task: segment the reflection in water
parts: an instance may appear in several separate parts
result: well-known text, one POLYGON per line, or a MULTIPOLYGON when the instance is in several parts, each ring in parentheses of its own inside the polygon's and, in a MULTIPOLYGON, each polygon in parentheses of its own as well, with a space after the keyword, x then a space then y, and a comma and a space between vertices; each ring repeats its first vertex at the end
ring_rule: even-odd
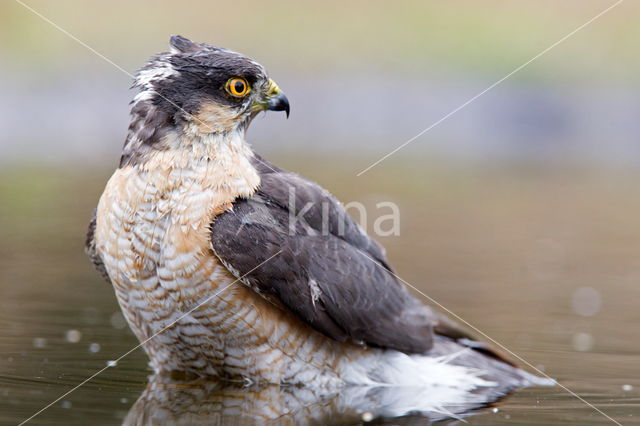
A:
POLYGON ((423 387, 378 387, 350 386, 335 390, 291 386, 259 385, 244 386, 210 381, 203 379, 187 381, 173 379, 167 375, 153 375, 144 392, 130 410, 123 425, 178 424, 258 424, 276 421, 285 424, 339 424, 404 417, 395 421, 425 424, 446 419, 458 419, 472 414, 484 406, 487 395, 482 393, 464 394, 445 388, 423 387))
MULTIPOLYGON (((383 240, 405 279, 547 373, 625 426, 637 421, 640 404, 638 361, 640 335, 638 301, 640 297, 640 175, 606 176, 568 171, 537 174, 526 168, 520 173, 495 170, 495 174, 454 169, 446 173, 418 157, 414 163, 404 160, 395 168, 372 172, 365 180, 353 180, 353 161, 314 158, 306 163, 294 158, 280 164, 302 170, 346 200, 381 200, 389 193, 402 208, 401 237, 383 240)), ((86 221, 110 171, 102 172, 20 169, 12 173, 0 169, 0 425, 20 423, 138 344, 125 323, 111 288, 96 275, 82 250, 86 221)), ((300 390, 282 389, 226 388, 213 384, 175 382, 155 377, 139 403, 129 412, 131 405, 146 388, 148 360, 143 351, 136 351, 40 414, 28 425, 112 425, 146 420, 189 423, 255 423, 266 417, 293 423, 360 423, 354 396, 318 395, 305 400, 300 390)), ((560 387, 533 387, 518 391, 498 406, 467 419, 473 425, 606 424, 606 419, 560 387)), ((384 399, 372 391, 362 409, 390 416, 402 411, 406 393, 393 388, 384 399)), ((445 405, 451 412, 462 413, 476 404, 468 402, 461 406, 445 405)), ((446 417, 440 410, 430 410, 431 420, 446 417)), ((443 394, 425 392, 422 403, 443 394)), ((429 422, 424 416, 410 420, 421 425, 429 422)))

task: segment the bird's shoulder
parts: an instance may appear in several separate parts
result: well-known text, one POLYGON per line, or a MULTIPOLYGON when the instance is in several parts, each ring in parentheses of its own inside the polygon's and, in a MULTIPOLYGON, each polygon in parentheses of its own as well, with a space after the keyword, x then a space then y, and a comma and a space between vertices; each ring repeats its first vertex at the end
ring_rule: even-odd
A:
POLYGON ((260 177, 260 184, 254 196, 247 201, 264 203, 272 209, 277 208, 287 212, 290 226, 294 226, 296 222, 302 222, 303 226, 309 226, 311 232, 315 231, 328 236, 340 238, 357 248, 367 253, 378 262, 382 263, 387 269, 391 270, 384 248, 367 234, 358 223, 351 218, 340 201, 327 190, 318 184, 296 173, 281 168, 273 164, 256 154, 252 163, 260 177))

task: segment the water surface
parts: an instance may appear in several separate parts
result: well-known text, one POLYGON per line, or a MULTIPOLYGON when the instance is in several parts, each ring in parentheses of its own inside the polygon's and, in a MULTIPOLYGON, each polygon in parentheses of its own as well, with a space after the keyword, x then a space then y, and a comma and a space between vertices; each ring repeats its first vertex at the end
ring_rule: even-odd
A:
MULTIPOLYGON (((640 308, 640 205, 638 176, 552 171, 525 173, 508 170, 494 172, 433 168, 426 172, 423 164, 390 165, 363 178, 353 177, 354 164, 334 165, 329 173, 324 164, 281 159, 280 163, 294 168, 321 182, 345 201, 358 200, 370 206, 370 221, 376 214, 376 202, 392 200, 401 207, 401 235, 381 238, 397 270, 403 278, 624 425, 640 423, 640 308)), ((100 280, 82 251, 86 223, 109 172, 48 170, 24 167, 3 170, 0 185, 0 424, 18 424, 138 344, 125 324, 110 286, 100 280)), ((223 387, 215 383, 174 378, 151 378, 145 354, 138 349, 34 418, 31 424, 115 424, 152 421, 155 414, 170 422, 249 424, 269 418, 284 423, 360 423, 361 413, 349 409, 344 395, 321 395, 295 389, 223 387)), ((524 389, 488 407, 469 412, 464 419, 472 424, 608 424, 608 419, 560 387, 524 389)), ((413 416, 393 423, 429 424, 427 417, 413 416)), ((443 415, 435 413, 430 420, 456 423, 443 415)))

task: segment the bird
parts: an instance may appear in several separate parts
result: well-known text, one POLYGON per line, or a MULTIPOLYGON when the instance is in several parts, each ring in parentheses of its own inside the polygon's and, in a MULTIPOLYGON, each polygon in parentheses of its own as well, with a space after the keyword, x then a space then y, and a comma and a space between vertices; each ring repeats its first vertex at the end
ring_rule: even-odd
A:
POLYGON ((386 423, 405 425, 409 424, 430 425, 453 419, 458 423, 463 419, 486 411, 490 408, 485 404, 488 388, 475 393, 473 397, 461 402, 456 396, 456 390, 433 387, 353 386, 334 388, 299 386, 275 386, 255 384, 249 385, 208 380, 196 377, 181 379, 164 374, 150 375, 147 385, 122 422, 122 426, 134 426, 150 424, 192 425, 199 424, 244 424, 249 425, 258 424, 303 425, 356 424, 375 419, 380 422, 397 419, 386 423))
POLYGON ((254 151, 245 138, 252 119, 266 110, 290 113, 290 101, 261 64, 238 52, 172 35, 168 51, 153 56, 135 75, 133 87, 138 90, 131 103, 131 119, 118 167, 106 184, 89 225, 85 249, 100 274, 112 284, 123 315, 147 354, 154 372, 181 372, 230 381, 323 387, 390 385, 405 386, 436 386, 468 393, 478 389, 495 389, 496 396, 526 386, 545 384, 543 379, 527 372, 445 316, 415 298, 396 275, 382 246, 365 233, 334 196, 313 181, 274 165, 254 151))

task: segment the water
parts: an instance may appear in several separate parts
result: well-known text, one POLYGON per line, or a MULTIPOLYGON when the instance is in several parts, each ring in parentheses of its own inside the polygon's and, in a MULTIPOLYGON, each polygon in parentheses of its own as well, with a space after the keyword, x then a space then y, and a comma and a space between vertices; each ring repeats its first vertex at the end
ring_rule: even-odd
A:
MULTIPOLYGON (((344 201, 357 200, 369 206, 374 217, 376 201, 395 201, 401 210, 401 235, 382 238, 393 264, 404 279, 594 405, 622 424, 640 424, 639 324, 640 276, 640 202, 637 176, 568 172, 494 172, 432 168, 427 172, 424 165, 387 166, 357 180, 351 172, 357 160, 337 166, 328 174, 318 160, 315 165, 281 158, 280 164, 296 168, 327 186, 344 201)), ((112 289, 92 269, 82 250, 85 225, 109 172, 68 171, 18 168, 2 171, 0 190, 0 424, 18 424, 139 344, 122 320, 112 289)), ((31 424, 115 424, 128 423, 249 424, 274 418, 283 423, 360 423, 362 411, 349 405, 363 395, 330 395, 298 388, 224 386, 187 377, 151 377, 144 352, 136 350, 34 418, 31 424)), ((558 386, 522 390, 496 403, 467 413, 464 419, 472 424, 607 424, 611 421, 558 386)), ((413 416, 401 419, 375 419, 396 424, 429 424, 426 417, 413 416)), ((365 395, 373 414, 379 409, 375 393, 365 395)), ((442 413, 431 413, 432 420, 442 420, 442 413)))

